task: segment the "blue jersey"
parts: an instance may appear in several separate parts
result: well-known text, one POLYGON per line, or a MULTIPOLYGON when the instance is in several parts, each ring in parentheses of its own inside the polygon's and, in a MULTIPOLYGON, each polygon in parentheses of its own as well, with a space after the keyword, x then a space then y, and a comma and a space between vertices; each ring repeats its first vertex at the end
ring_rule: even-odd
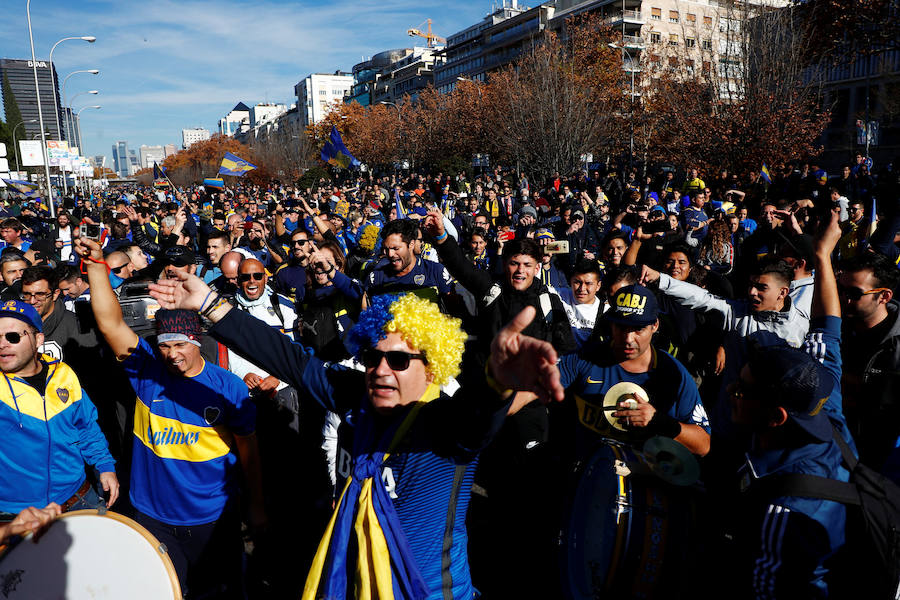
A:
MULTIPOLYGON (((442 585, 452 582, 452 598, 469 599, 475 596, 468 568, 465 519, 470 497, 477 453, 501 426, 510 403, 500 403, 487 387, 471 393, 460 391, 453 398, 443 395, 424 406, 401 443, 382 465, 380 477, 392 501, 416 564, 430 591, 428 598, 442 600, 442 585)), ((339 491, 352 471, 355 459, 352 441, 361 403, 366 402, 364 373, 342 365, 324 363, 296 344, 241 311, 232 310, 209 330, 217 339, 245 354, 253 356, 260 366, 341 417, 336 466, 339 491)), ((400 413, 386 417, 403 419, 406 414, 402 408, 400 413)), ((352 571, 356 557, 347 556, 352 571)), ((395 597, 402 597, 395 589, 395 597)))
POLYGON ((256 409, 249 399, 246 385, 236 376, 208 362, 197 376, 187 377, 170 373, 145 340, 138 338, 137 347, 122 363, 137 395, 134 419, 134 435, 130 498, 135 508, 155 519, 171 525, 195 525, 213 522, 218 518, 236 488, 235 470, 239 459, 233 449, 235 435, 249 435, 255 431, 256 409))
POLYGON ((398 277, 389 271, 390 263, 383 261, 376 265, 369 273, 364 282, 365 287, 369 297, 384 294, 396 294, 410 291, 436 302, 439 296, 450 294, 453 290, 453 281, 448 271, 442 264, 416 257, 416 263, 408 273, 402 276, 398 277))
POLYGON ((606 392, 616 384, 624 381, 636 384, 646 390, 653 406, 681 423, 699 425, 709 434, 709 421, 694 380, 683 366, 669 354, 651 347, 653 356, 649 370, 644 373, 632 373, 625 370, 609 356, 596 361, 588 360, 577 354, 562 356, 559 365, 561 384, 574 395, 577 420, 576 447, 582 457, 588 455, 596 442, 603 438, 610 438, 628 441, 635 441, 631 434, 614 429, 606 419, 603 409, 603 399, 606 392))
POLYGON ((841 337, 841 318, 833 315, 811 319, 810 328, 805 338, 802 349, 813 358, 823 365, 831 381, 831 392, 822 408, 847 443, 856 452, 855 444, 843 413, 841 382, 842 372, 841 337))

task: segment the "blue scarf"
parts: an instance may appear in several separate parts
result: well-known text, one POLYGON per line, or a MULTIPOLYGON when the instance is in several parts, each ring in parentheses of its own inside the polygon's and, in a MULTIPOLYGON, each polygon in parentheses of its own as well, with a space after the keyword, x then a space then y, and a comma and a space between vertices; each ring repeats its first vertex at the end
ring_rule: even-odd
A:
POLYGON ((354 464, 338 504, 317 551, 305 585, 302 600, 345 600, 350 597, 362 600, 394 598, 395 582, 402 599, 424 599, 430 592, 418 569, 395 509, 381 478, 383 464, 410 429, 421 407, 439 396, 439 387, 432 383, 402 421, 398 420, 383 433, 376 445, 373 408, 366 401, 358 414, 359 421, 354 437, 354 464), (355 535, 358 552, 354 584, 348 597, 348 551, 351 535, 355 535))

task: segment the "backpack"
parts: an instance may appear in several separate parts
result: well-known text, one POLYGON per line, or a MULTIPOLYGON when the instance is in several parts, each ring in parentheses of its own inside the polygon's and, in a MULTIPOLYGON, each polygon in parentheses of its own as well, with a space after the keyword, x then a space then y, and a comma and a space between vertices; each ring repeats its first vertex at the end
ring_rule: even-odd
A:
POLYGON ((900 599, 900 486, 882 474, 858 462, 848 444, 835 429, 833 436, 841 451, 844 465, 850 473, 848 483, 823 477, 803 474, 791 474, 766 477, 752 485, 768 497, 793 496, 815 498, 834 501, 848 506, 847 534, 848 545, 853 544, 851 552, 855 565, 864 565, 861 579, 870 582, 880 593, 870 597, 900 599))

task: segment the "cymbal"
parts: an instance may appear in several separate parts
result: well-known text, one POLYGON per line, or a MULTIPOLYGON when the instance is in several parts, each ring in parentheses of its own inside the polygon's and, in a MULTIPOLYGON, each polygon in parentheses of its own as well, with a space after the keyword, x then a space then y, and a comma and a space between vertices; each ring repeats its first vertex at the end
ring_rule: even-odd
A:
POLYGON ((646 391, 638 385, 631 382, 621 382, 612 386, 605 394, 603 400, 604 415, 611 426, 620 431, 626 431, 625 423, 621 423, 619 418, 612 416, 612 413, 620 401, 630 399, 631 394, 635 394, 649 403, 649 397, 646 391))
POLYGON ((643 447, 643 454, 654 474, 667 483, 678 486, 690 486, 699 479, 700 473, 699 463, 694 456, 684 445, 670 438, 656 436, 647 440, 643 447))

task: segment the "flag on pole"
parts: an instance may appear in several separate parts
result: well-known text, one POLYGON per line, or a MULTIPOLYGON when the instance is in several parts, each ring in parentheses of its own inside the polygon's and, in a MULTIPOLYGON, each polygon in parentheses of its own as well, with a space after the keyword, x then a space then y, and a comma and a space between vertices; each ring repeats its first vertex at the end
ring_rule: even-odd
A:
POLYGON ((227 151, 222 160, 218 173, 220 175, 227 175, 239 177, 243 176, 248 172, 257 168, 255 165, 227 151))
POLYGON ((162 188, 170 186, 167 176, 165 167, 160 166, 154 161, 153 172, 153 184, 154 188, 162 188))
POLYGON ((396 219, 403 219, 407 218, 407 214, 404 208, 400 198, 399 190, 395 190, 395 197, 396 219))
POLYGON ((29 197, 32 197, 38 189, 38 184, 23 180, 7 179, 1 179, 5 184, 19 192, 29 197))
POLYGON ((772 184, 772 180, 767 166, 764 162, 760 172, 760 177, 768 184, 772 184))
POLYGON ((340 134, 337 129, 333 125, 329 138, 325 143, 322 149, 320 156, 322 160, 330 164, 346 169, 352 166, 357 166, 360 164, 358 160, 352 156, 344 144, 340 134))
POLYGON ((220 189, 224 189, 224 180, 221 178, 206 178, 202 181, 204 186, 209 187, 220 189))

